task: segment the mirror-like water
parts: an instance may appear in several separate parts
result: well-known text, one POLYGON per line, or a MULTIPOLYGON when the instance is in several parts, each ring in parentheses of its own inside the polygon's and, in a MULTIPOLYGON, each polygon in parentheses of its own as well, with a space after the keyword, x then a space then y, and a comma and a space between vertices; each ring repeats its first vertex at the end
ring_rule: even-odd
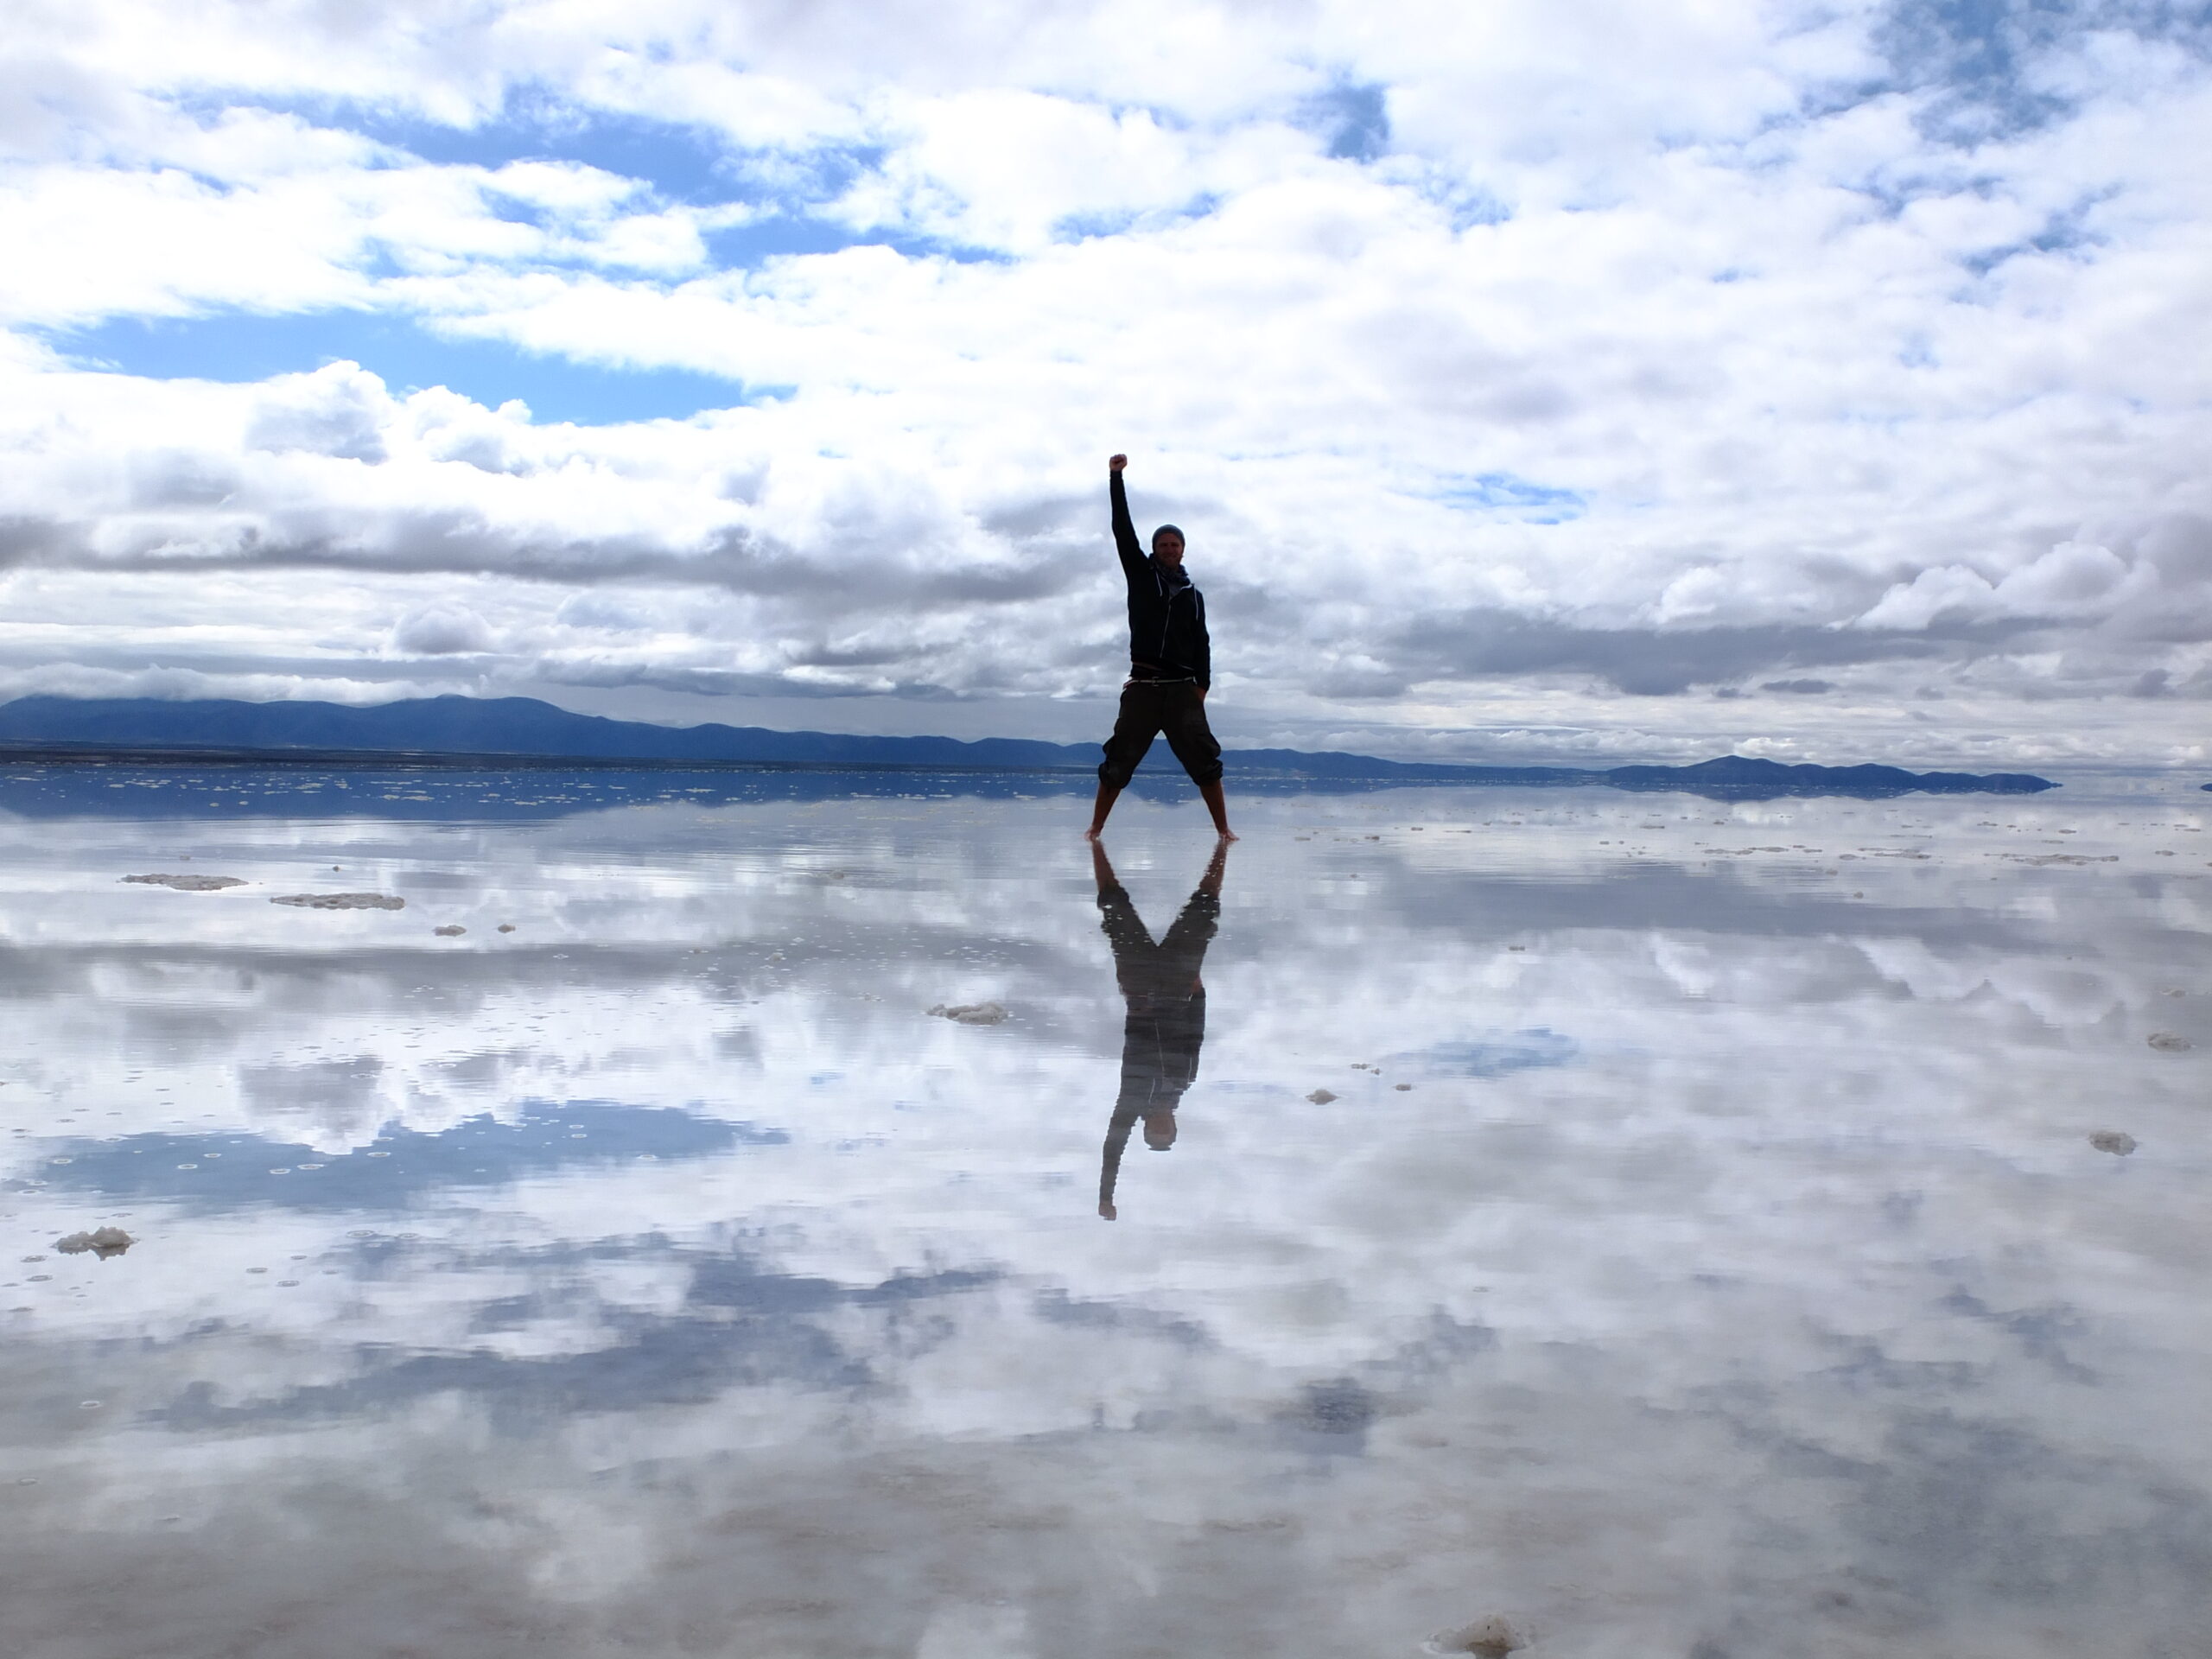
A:
POLYGON ((2212 798, 2167 785, 1998 798, 1726 803, 1585 791, 1405 790, 1240 802, 1242 841, 1217 862, 1198 810, 1130 798, 1095 863, 1074 802, 942 791, 575 798, 529 810, 392 804, 325 780, 243 774, 175 817, 144 802, 40 807, 20 779, 0 861, 0 1651, 43 1659, 535 1656, 1304 1656, 1465 1652, 1646 1656, 2204 1655, 2212 1581, 2212 1437, 2203 1433, 2212 1140, 2212 798), (270 903, 340 893, 404 899, 403 910, 270 903), (111 1225, 127 1250, 56 1248, 111 1225))

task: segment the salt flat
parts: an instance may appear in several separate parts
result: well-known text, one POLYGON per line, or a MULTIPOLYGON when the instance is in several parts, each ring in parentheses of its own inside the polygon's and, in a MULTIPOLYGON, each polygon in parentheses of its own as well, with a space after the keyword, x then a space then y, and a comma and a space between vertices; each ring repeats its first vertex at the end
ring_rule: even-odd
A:
POLYGON ((35 779, 0 789, 0 1220, 2 1651, 43 1659, 220 1656, 1322 1656, 1520 1651, 1583 1656, 2202 1655, 2212 1586, 2212 1443, 2202 1433, 2212 1160, 2212 798, 2158 779, 2079 779, 2044 797, 1728 802, 1592 791, 1394 790, 1242 801, 1212 920, 1202 813, 1131 797, 1105 843, 1148 941, 1203 922, 1203 1041, 1166 1151, 1131 1135, 1103 1219, 1101 1170, 1133 1030, 1073 797, 935 782, 694 799, 669 785, 237 773, 194 783, 117 771, 115 810, 35 809, 35 779), (133 1239, 120 1254, 54 1246, 105 1224, 133 1239), (404 908, 270 903, 314 894, 380 894, 404 908))

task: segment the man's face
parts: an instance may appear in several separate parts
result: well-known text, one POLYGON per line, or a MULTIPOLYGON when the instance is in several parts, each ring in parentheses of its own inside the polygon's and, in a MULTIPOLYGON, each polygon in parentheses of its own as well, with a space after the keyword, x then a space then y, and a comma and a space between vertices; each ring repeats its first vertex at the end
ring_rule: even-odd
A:
POLYGON ((1154 556, 1161 563, 1171 568, 1179 567, 1184 558, 1185 544, 1181 536, 1170 532, 1155 537, 1153 544, 1154 556))
POLYGON ((1143 1119, 1143 1138, 1148 1148, 1155 1150, 1167 1150, 1174 1145, 1177 1134, 1176 1116, 1171 1111, 1146 1114, 1143 1119))

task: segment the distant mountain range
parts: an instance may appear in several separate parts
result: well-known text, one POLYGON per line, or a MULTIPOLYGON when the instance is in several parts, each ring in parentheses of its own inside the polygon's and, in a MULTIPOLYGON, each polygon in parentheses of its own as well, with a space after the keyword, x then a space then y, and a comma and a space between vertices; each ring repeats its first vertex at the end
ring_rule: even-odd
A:
MULTIPOLYGON (((751 766, 991 772, 1090 772, 1098 761, 1097 747, 1029 740, 864 736, 713 725, 673 728, 571 713, 536 699, 445 696, 359 707, 323 702, 25 697, 0 706, 0 760, 250 762, 264 764, 686 767, 751 766)), ((1402 762, 1338 753, 1263 749, 1227 752, 1224 763, 1233 775, 1252 779, 1557 786, 1592 785, 1735 797, 1831 794, 1884 797, 1912 791, 2023 793, 2057 787, 2049 780, 2021 773, 1915 772, 1886 766, 1792 766, 1732 754, 1687 766, 1630 766, 1604 769, 1487 766, 1402 762)), ((1146 769, 1174 766, 1160 744, 1146 769)))

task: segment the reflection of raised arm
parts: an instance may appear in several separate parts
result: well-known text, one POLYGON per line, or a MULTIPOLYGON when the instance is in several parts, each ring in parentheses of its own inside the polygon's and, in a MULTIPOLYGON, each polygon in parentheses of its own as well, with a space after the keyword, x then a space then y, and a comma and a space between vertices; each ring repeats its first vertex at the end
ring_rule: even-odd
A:
POLYGON ((1103 1219, 1117 1220, 1117 1209, 1115 1199, 1120 1166, 1137 1116, 1135 1110, 1117 1110, 1111 1121, 1103 1151, 1097 1212, 1103 1219))
POLYGON ((1129 512, 1122 472, 1127 457, 1116 454, 1109 463, 1109 493, 1111 503, 1113 532, 1119 557, 1126 575, 1134 581, 1146 570, 1146 553, 1137 537, 1129 512))

